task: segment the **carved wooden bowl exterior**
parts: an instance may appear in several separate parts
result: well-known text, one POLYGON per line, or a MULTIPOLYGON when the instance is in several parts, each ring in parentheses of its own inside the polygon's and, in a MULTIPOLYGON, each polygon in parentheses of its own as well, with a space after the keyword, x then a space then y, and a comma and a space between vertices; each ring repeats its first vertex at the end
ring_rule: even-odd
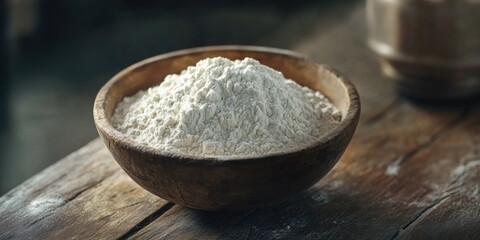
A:
POLYGON ((352 84, 327 67, 313 63, 302 56, 289 51, 261 47, 239 46, 217 46, 183 50, 156 56, 137 63, 120 72, 104 85, 97 95, 94 106, 94 119, 99 134, 112 155, 127 174, 142 187, 162 198, 180 205, 198 209, 209 210, 243 209, 261 206, 286 199, 312 186, 324 176, 334 165, 344 152, 355 130, 360 115, 360 104, 358 94, 352 84), (166 75, 179 72, 202 59, 216 56, 221 56, 233 59, 254 58, 264 64, 282 72, 286 78, 290 78, 300 84, 322 92, 339 108, 342 114, 342 120, 336 128, 310 147, 302 149, 258 157, 223 159, 170 153, 136 143, 115 129, 109 121, 117 104, 122 98, 161 83, 166 75))

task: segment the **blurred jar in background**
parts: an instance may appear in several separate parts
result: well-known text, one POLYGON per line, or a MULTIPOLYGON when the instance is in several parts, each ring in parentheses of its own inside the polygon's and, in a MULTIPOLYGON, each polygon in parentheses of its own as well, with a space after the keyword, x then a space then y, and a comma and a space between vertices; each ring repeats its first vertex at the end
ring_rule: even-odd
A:
POLYGON ((475 97, 480 94, 480 0, 367 0, 367 23, 369 34, 368 42, 371 48, 379 55, 382 68, 385 74, 395 79, 399 90, 407 95, 423 99, 436 100, 455 100, 475 97))

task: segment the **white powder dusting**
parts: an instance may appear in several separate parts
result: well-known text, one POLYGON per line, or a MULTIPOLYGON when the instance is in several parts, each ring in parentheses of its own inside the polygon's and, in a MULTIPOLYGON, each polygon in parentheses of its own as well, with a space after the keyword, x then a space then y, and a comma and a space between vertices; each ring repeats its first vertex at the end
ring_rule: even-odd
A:
POLYGON ((27 208, 28 209, 30 214, 37 214, 44 213, 49 211, 53 211, 53 209, 54 209, 65 204, 66 202, 63 198, 56 196, 51 197, 39 198, 38 198, 31 201, 27 208))
POLYGON ((474 161, 470 161, 466 164, 462 164, 458 166, 458 167, 454 169, 453 174, 455 176, 461 176, 465 174, 468 171, 475 167, 480 166, 480 160, 472 160, 474 161))
POLYGON ((312 200, 313 200, 319 204, 323 204, 328 203, 329 199, 329 196, 324 192, 320 191, 318 192, 317 192, 311 196, 312 200))
POLYGON ((299 85, 295 82, 284 78, 283 74, 250 58, 232 61, 221 57, 203 59, 179 74, 168 75, 161 84, 124 98, 116 107, 112 120, 114 127, 137 142, 170 152, 206 156, 220 156, 239 157, 263 155, 308 146, 337 126, 341 116, 337 108, 321 93, 299 85))
POLYGON ((400 165, 402 161, 402 158, 399 158, 394 162, 388 165, 386 171, 385 170, 386 175, 393 176, 395 176, 399 174, 400 169, 400 165))
POLYGON ((342 187, 343 185, 343 181, 340 180, 336 180, 332 182, 328 185, 328 187, 330 190, 334 190, 342 187))

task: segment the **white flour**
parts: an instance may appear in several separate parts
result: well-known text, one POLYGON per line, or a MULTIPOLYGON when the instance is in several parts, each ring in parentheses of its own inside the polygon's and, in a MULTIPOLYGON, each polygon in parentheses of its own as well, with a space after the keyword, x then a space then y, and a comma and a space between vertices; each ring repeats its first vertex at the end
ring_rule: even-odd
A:
POLYGON ((221 156, 238 157, 262 155, 311 145, 321 136, 335 128, 341 117, 339 111, 320 93, 299 85, 293 81, 285 79, 281 73, 262 64, 251 58, 233 61, 220 57, 202 60, 178 74, 170 75, 159 85, 125 98, 117 105, 112 120, 114 127, 137 142, 169 152, 207 156, 221 156))

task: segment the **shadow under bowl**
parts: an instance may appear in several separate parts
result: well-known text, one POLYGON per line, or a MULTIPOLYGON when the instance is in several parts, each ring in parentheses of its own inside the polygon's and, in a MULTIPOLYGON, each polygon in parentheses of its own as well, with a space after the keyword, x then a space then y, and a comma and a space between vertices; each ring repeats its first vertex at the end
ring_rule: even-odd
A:
POLYGON ((161 55, 144 60, 129 67, 117 74, 102 87, 97 96, 94 105, 94 116, 95 124, 101 138, 117 162, 136 183, 157 196, 180 205, 203 210, 231 210, 257 207, 284 200, 309 188, 327 174, 344 152, 352 137, 358 122, 360 111, 359 97, 353 85, 330 68, 313 62, 302 56, 290 51, 270 48, 249 46, 215 46, 183 50, 161 55), (180 72, 189 66, 195 65, 200 59, 221 56, 231 59, 242 59, 246 57, 257 59, 263 64, 282 72, 285 77, 293 80, 302 85, 323 93, 341 111, 342 119, 336 128, 308 147, 302 149, 256 157, 238 158, 221 158, 186 155, 171 153, 137 143, 115 129, 110 120, 116 106, 125 96, 129 96, 139 91, 161 83, 167 75, 180 72))

